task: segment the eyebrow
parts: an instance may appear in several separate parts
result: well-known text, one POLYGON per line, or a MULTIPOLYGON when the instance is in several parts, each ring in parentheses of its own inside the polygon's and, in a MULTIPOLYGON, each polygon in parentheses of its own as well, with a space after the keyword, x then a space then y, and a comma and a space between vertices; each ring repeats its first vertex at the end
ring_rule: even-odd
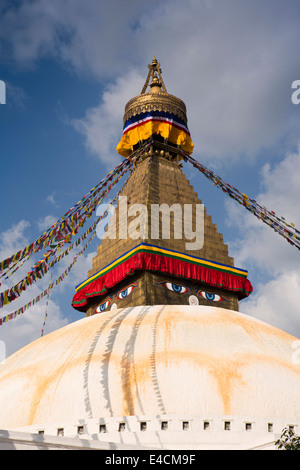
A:
POLYGON ((106 300, 104 300, 99 304, 98 304, 96 308, 106 302, 108 299, 112 300, 112 297, 113 296, 109 295, 104 299, 106 300))

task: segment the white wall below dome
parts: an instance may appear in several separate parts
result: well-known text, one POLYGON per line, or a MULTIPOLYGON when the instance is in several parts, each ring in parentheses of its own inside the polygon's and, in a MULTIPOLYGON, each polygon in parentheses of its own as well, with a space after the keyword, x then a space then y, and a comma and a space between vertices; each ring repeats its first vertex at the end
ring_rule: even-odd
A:
POLYGON ((230 449, 235 450, 276 449, 275 443, 282 433, 283 428, 291 426, 296 434, 300 428, 300 422, 288 421, 273 418, 265 419, 249 416, 242 417, 230 416, 162 415, 160 416, 126 416, 95 419, 70 423, 56 423, 36 425, 17 429, 18 432, 28 433, 32 435, 39 435, 43 433, 45 440, 51 442, 50 436, 57 437, 56 444, 63 444, 65 439, 74 439, 74 446, 79 445, 79 439, 89 441, 89 446, 102 446, 103 450, 108 443, 116 449, 145 449, 196 450, 226 450, 230 449), (99 430, 105 426, 105 433, 99 430))
POLYGON ((27 432, 0 430, 0 451, 5 450, 77 450, 100 450, 109 452, 111 454, 112 451, 145 450, 145 448, 138 446, 130 446, 123 444, 118 444, 111 442, 105 442, 99 441, 85 437, 81 438, 60 437, 48 435, 35 434, 27 432))

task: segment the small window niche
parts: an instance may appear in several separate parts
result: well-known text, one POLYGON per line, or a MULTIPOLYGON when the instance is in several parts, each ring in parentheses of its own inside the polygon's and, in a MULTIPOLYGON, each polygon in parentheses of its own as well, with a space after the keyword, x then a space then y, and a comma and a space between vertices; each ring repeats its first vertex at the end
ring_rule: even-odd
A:
POLYGON ((225 421, 224 424, 224 430, 226 431, 230 431, 231 429, 231 422, 229 421, 225 421))
POLYGON ((268 432, 271 432, 272 433, 274 429, 274 427, 273 423, 268 423, 268 432))
POLYGON ((168 421, 162 421, 161 424, 161 430, 165 431, 168 430, 168 421))
POLYGON ((245 430, 247 431, 251 431, 252 429, 252 423, 250 422, 246 422, 245 425, 245 430))
POLYGON ((140 431, 145 432, 147 429, 147 422, 143 421, 144 422, 140 422, 140 431))
POLYGON ((118 431, 120 432, 124 432, 126 428, 125 422, 121 422, 119 423, 119 427, 118 431))
POLYGON ((210 428, 210 422, 208 421, 204 421, 203 425, 203 429, 206 431, 208 431, 210 428))
POLYGON ((190 426, 190 425, 189 421, 183 421, 182 424, 182 428, 184 431, 188 431, 190 426))
POLYGON ((78 427, 77 425, 77 434, 80 435, 84 434, 84 427, 83 425, 79 425, 78 427))
POLYGON ((64 436, 64 428, 58 428, 57 431, 57 436, 64 436))
POLYGON ((99 432, 101 433, 105 433, 107 432, 106 425, 107 424, 100 424, 99 427, 99 432))

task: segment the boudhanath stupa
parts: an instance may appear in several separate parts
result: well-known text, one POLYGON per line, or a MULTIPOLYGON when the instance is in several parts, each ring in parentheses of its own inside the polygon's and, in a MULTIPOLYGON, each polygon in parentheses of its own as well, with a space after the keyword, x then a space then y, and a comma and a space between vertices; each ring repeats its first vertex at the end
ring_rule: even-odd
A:
POLYGON ((123 134, 116 149, 123 158, 130 160, 137 150, 144 149, 120 195, 115 212, 110 220, 88 273, 82 273, 82 281, 75 289, 72 306, 83 313, 83 318, 40 338, 8 357, 0 370, 0 448, 137 450, 142 449, 198 450, 225 450, 276 449, 275 443, 285 427, 300 431, 300 364, 292 360, 296 338, 273 326, 243 313, 240 302, 254 292, 246 269, 235 265, 221 234, 182 170, 183 156, 193 153, 193 144, 188 127, 186 106, 182 100, 168 93, 164 83, 159 62, 154 58, 148 69, 148 75, 141 93, 125 105, 123 134))

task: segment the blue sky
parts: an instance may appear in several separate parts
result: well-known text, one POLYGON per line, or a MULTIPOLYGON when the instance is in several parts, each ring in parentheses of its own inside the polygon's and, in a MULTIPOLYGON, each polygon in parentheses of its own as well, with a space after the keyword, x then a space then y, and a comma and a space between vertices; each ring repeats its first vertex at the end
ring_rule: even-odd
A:
MULTIPOLYGON (((0 78, 7 86, 6 105, 0 105, 1 210, 0 233, 0 255, 1 260, 31 242, 72 206, 120 161, 115 149, 122 132, 123 113, 126 102, 141 91, 147 72, 147 66, 155 55, 160 60, 167 91, 181 98, 186 103, 190 129, 195 146, 194 156, 228 182, 300 228, 299 202, 300 196, 300 107, 291 102, 292 82, 300 78, 299 41, 300 6, 298 1, 268 0, 245 2, 241 0, 186 0, 145 1, 141 0, 81 1, 2 1, 0 5, 0 78)), ((237 266, 248 270, 255 293, 240 304, 240 310, 300 337, 300 290, 299 251, 224 195, 192 167, 185 165, 184 171, 222 233, 237 266)), ((51 293, 45 333, 83 317, 70 306, 76 284, 85 278, 96 249, 97 239, 76 265, 70 276, 51 293)), ((41 302, 21 316, 0 327, 0 340, 5 342, 8 354, 39 337, 45 314, 45 302, 41 302)), ((0 316, 4 316, 30 300, 47 287, 49 275, 39 285, 27 290, 23 298, 0 310, 0 316)), ((70 258, 54 271, 54 277, 58 276, 72 260, 70 258)))

